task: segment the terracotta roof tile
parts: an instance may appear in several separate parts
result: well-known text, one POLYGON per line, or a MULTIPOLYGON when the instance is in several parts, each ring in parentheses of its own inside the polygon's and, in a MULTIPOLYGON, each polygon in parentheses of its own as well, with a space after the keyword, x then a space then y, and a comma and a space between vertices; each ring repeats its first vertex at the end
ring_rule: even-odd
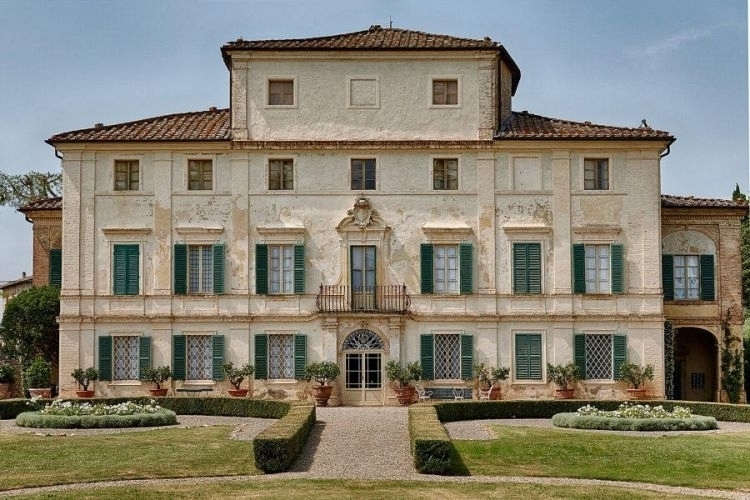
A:
POLYGON ((511 116, 503 125, 500 132, 496 135, 496 139, 605 139, 609 140, 630 139, 655 139, 672 141, 675 139, 667 132, 644 126, 633 128, 601 125, 588 122, 576 122, 541 116, 525 112, 513 112, 511 116))
POLYGON ((691 196, 676 196, 663 194, 661 197, 661 206, 664 208, 743 208, 747 209, 748 205, 748 201, 737 201, 724 199, 699 198, 691 196))
POLYGON ((34 210, 53 210, 62 209, 62 197, 53 197, 51 198, 43 199, 32 201, 32 202, 18 208, 18 211, 23 212, 34 210))
POLYGON ((54 135, 46 141, 51 144, 59 142, 118 141, 208 141, 229 140, 230 136, 229 109, 218 109, 212 108, 207 111, 190 112, 166 115, 129 122, 66 132, 54 135))

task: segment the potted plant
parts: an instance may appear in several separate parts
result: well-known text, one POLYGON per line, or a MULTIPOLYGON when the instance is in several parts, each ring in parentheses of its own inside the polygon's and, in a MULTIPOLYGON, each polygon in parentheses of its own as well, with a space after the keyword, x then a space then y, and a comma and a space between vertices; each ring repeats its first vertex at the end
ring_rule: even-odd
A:
POLYGON ((154 383, 157 387, 149 389, 151 395, 162 397, 167 395, 168 388, 162 388, 161 385, 172 378, 172 372, 170 366, 161 366, 155 368, 151 367, 144 369, 144 380, 154 383))
POLYGON ((92 367, 84 369, 80 368, 75 369, 71 374, 71 375, 83 390, 76 391, 76 393, 79 398, 90 398, 94 396, 95 392, 94 390, 89 390, 88 388, 91 382, 99 379, 99 371, 92 367))
POLYGON ((334 380, 340 373, 340 368, 334 361, 317 361, 305 366, 304 377, 306 381, 315 380, 320 385, 312 387, 317 406, 327 406, 333 387, 328 383, 334 380))
POLYGON ((508 367, 491 367, 489 371, 490 371, 491 386, 490 397, 491 400, 501 400, 501 387, 499 382, 506 380, 509 376, 510 370, 508 367))
POLYGON ((419 361, 409 362, 405 367, 395 360, 391 360, 386 363, 386 373, 390 380, 399 383, 394 388, 398 402, 402 405, 408 405, 414 402, 414 397, 415 389, 409 382, 420 380, 422 375, 422 370, 419 361))
POLYGON ((241 389, 240 386, 246 377, 253 375, 254 371, 254 366, 247 363, 244 365, 235 367, 231 361, 223 365, 223 369, 227 377, 227 378, 234 388, 228 391, 231 396, 238 397, 245 397, 249 391, 249 389, 241 389))
POLYGON ((581 379, 578 367, 573 361, 566 364, 547 364, 547 376, 548 382, 553 382, 557 387, 555 394, 555 399, 571 399, 574 394, 575 388, 569 385, 581 379))
POLYGON ((51 398, 51 374, 52 368, 50 363, 40 356, 37 356, 34 360, 24 372, 25 379, 29 388, 29 394, 33 397, 51 398))
POLYGON ((647 364, 644 368, 640 365, 626 362, 620 365, 620 378, 634 387, 627 389, 629 399, 637 400, 638 399, 645 399, 646 389, 640 386, 647 380, 653 380, 654 376, 654 366, 651 364, 647 364))
POLYGON ((9 363, 0 361, 0 399, 7 399, 10 395, 10 388, 12 383, 14 379, 14 371, 12 365, 9 363))

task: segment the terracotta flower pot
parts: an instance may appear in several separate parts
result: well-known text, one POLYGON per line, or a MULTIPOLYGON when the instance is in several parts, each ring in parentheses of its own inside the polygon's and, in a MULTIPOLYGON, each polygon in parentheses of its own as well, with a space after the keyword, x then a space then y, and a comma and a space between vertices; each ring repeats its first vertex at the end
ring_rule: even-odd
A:
POLYGON ((80 390, 75 392, 78 398, 93 398, 95 394, 95 390, 80 390))
POLYGON ((236 397, 240 397, 242 398, 246 397, 249 391, 248 389, 229 389, 228 392, 231 396, 236 397))
POLYGON ((555 399, 572 399, 574 395, 575 389, 573 388, 567 388, 563 389, 556 389, 555 392, 555 399))
POLYGON ((628 388, 630 389, 626 389, 629 401, 630 400, 641 400, 646 399, 646 389, 640 388, 636 389, 628 388))
POLYGON ((29 388, 29 392, 31 396, 32 397, 51 398, 51 389, 49 388, 29 388))
POLYGON ((167 395, 168 389, 166 388, 162 388, 158 389, 149 389, 151 395, 155 397, 163 397, 167 395))
POLYGON ((328 385, 323 386, 319 386, 313 387, 313 393, 317 406, 328 406, 328 401, 331 395, 333 387, 328 385))
POLYGON ((490 400, 501 400, 502 398, 502 391, 501 387, 497 386, 492 386, 490 392, 490 400))
POLYGON ((393 388, 397 399, 400 405, 405 406, 412 404, 414 401, 415 388, 412 386, 401 386, 393 388))
POLYGON ((11 383, 0 383, 0 399, 6 399, 10 397, 10 391, 11 383))

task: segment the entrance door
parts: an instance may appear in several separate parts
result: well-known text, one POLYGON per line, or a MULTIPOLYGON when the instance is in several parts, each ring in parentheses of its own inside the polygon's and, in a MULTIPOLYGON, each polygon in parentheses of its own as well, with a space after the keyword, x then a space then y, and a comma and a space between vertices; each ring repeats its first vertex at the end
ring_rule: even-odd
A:
POLYGON ((382 405, 383 399, 383 381, 382 368, 383 342, 376 333, 366 329, 360 329, 350 334, 343 343, 345 378, 345 384, 343 398, 346 405, 382 405))
POLYGON ((375 310, 375 262, 376 250, 375 246, 351 246, 351 276, 352 298, 352 310, 375 310))

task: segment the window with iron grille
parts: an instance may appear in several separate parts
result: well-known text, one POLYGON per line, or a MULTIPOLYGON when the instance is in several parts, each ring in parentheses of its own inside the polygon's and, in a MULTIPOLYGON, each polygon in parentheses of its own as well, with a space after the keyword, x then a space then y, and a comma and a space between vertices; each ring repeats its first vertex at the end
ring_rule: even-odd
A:
POLYGON ((608 159, 584 159, 584 190, 609 190, 609 163, 608 159))
POLYGON ((591 379, 614 379, 613 335, 609 334, 587 334, 585 337, 586 361, 586 378, 591 379))
POLYGON ((269 292, 272 294, 279 294, 294 293, 294 245, 269 245, 269 292))
POLYGON ((291 379, 295 378, 294 334, 268 334, 268 377, 272 379, 291 379))
POLYGON ((705 373, 701 372, 692 372, 691 375, 691 390, 700 391, 705 389, 705 373))
POLYGON ((132 190, 136 191, 139 190, 139 160, 115 160, 115 190, 122 191, 132 190))
POLYGON ((433 190, 458 190, 458 160, 454 158, 450 159, 433 159, 433 190))
POLYGON ((186 378, 189 380, 208 380, 212 379, 213 367, 213 347, 211 335, 186 335, 186 378))
POLYGON ((461 343, 459 334, 434 334, 434 379, 457 379, 461 378, 461 343))
POLYGON ((673 255, 674 277, 674 300, 698 300, 700 297, 700 267, 698 255, 673 255))
POLYGON ((139 376, 139 358, 140 354, 139 345, 139 336, 112 336, 112 380, 138 380, 139 376))
POLYGON ((351 190, 372 190, 376 189, 376 159, 351 159, 351 190))
POLYGON ((434 269, 434 293, 439 294, 455 294, 459 293, 459 266, 458 245, 434 245, 433 255, 434 269))
POLYGON ((188 293, 192 294, 209 293, 213 293, 213 288, 214 284, 213 279, 214 275, 213 264, 213 245, 188 245, 187 275, 188 279, 188 293))
POLYGON ((585 247, 585 271, 586 293, 610 293, 610 245, 587 245, 585 247))
POLYGON ((274 160, 269 160, 269 190, 293 190, 293 181, 294 175, 293 160, 289 159, 276 159, 274 160))
POLYGON ((292 106, 295 104, 294 99, 294 79, 273 79, 268 81, 268 104, 274 106, 292 106))
POLYGON ((205 160, 193 159, 188 160, 188 190, 213 190, 213 175, 212 160, 208 159, 205 160))
POLYGON ((458 79, 434 79, 432 82, 432 105, 458 105, 458 79))

